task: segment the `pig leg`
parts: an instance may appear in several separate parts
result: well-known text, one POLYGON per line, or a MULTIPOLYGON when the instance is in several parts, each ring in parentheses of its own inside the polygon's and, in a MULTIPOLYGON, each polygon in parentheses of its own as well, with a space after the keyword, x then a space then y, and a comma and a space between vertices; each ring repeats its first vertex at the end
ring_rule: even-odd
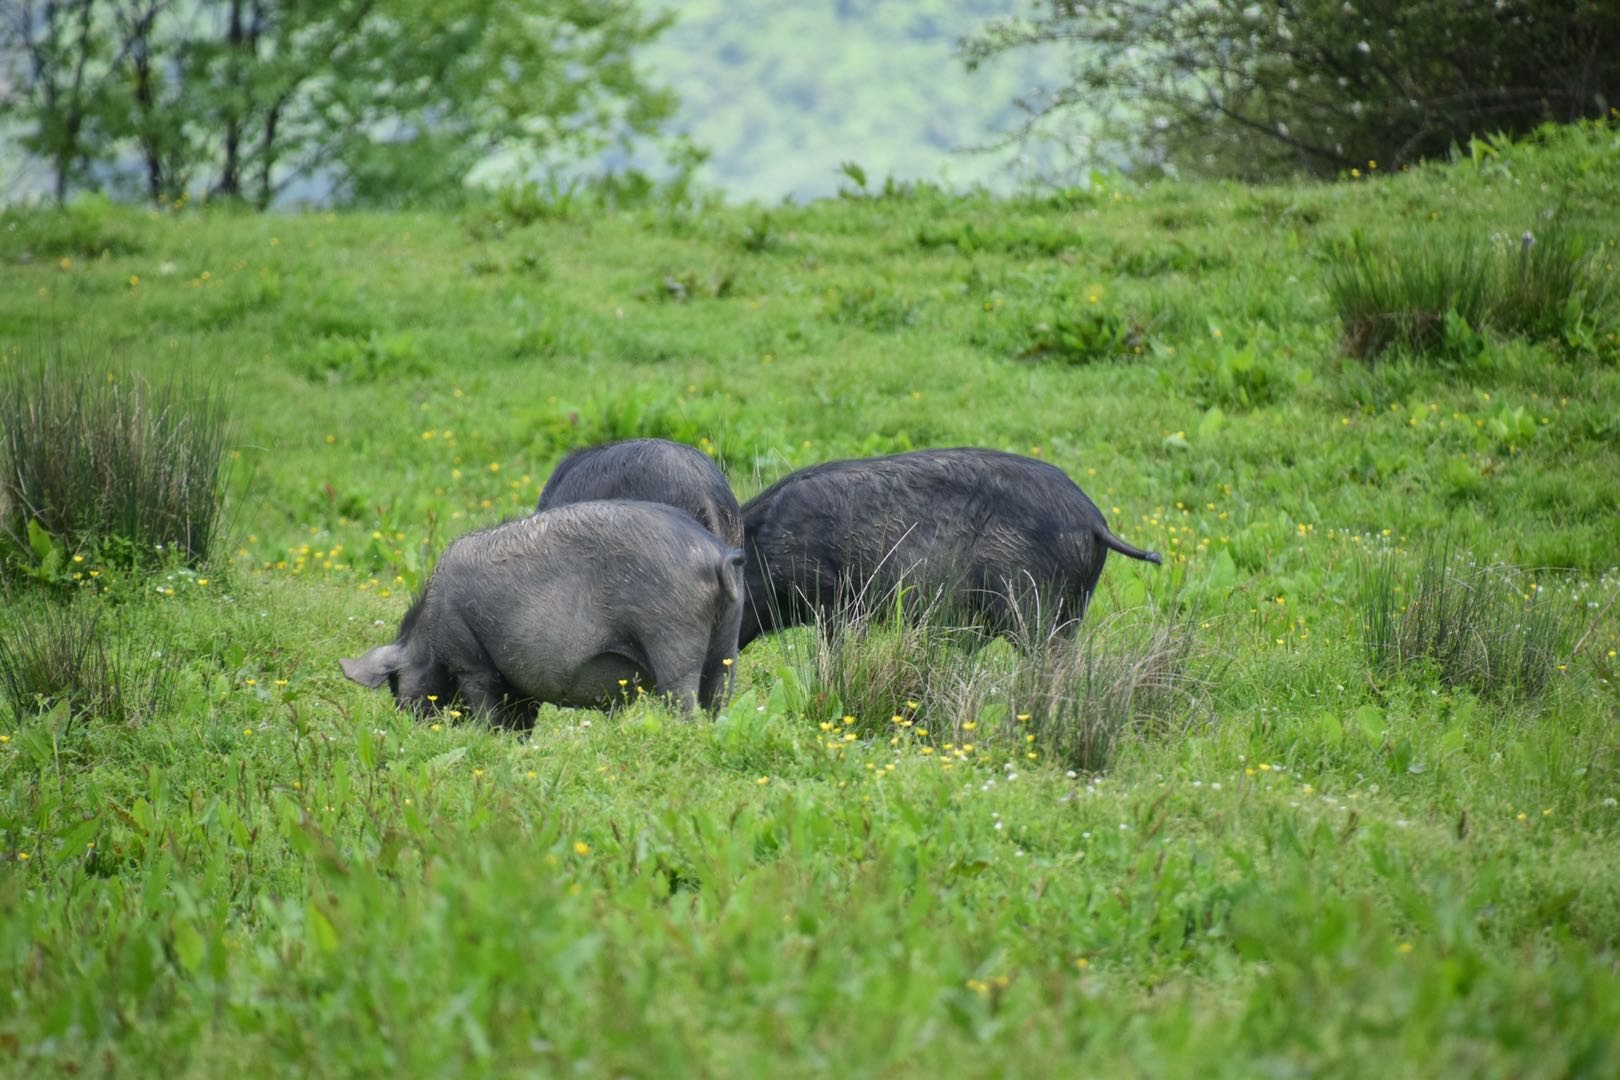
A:
POLYGON ((492 721, 501 722, 506 712, 507 699, 505 682, 497 672, 486 670, 460 672, 458 679, 460 701, 469 711, 487 715, 492 721))
POLYGON ((514 695, 506 682, 497 672, 477 672, 461 676, 460 685, 460 699, 470 710, 485 715, 492 725, 517 730, 528 730, 533 727, 538 711, 538 701, 514 695))
POLYGON ((673 707, 683 714, 690 714, 699 701, 704 661, 703 651, 707 645, 707 634, 673 633, 680 643, 674 645, 662 644, 646 649, 656 691, 673 699, 673 707))
POLYGON ((700 671, 694 668, 673 679, 659 679, 657 683, 658 691, 671 699, 673 707, 683 715, 691 715, 698 701, 701 687, 700 671))
POLYGON ((735 661, 734 657, 723 657, 717 658, 711 656, 705 664, 698 692, 698 704, 706 711, 712 713, 730 697, 735 661))
POLYGON ((708 652, 704 661, 697 703, 706 711, 712 714, 730 698, 736 667, 738 633, 742 612, 739 603, 719 618, 708 646, 708 652))

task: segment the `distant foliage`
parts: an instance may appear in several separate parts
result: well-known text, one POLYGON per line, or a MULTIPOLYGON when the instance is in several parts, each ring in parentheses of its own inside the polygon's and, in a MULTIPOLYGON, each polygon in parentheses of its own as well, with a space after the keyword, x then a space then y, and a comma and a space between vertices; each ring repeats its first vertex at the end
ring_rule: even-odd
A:
POLYGON ((664 73, 681 100, 677 125, 715 153, 705 172, 732 196, 771 206, 787 196, 803 200, 843 193, 862 200, 884 198, 913 180, 942 182, 955 189, 987 181, 1003 189, 1048 167, 1043 153, 1023 148, 992 153, 966 153, 993 140, 998 129, 1017 120, 1011 99, 1023 86, 1062 74, 1064 61, 1058 55, 1011 55, 967 77, 952 67, 952 53, 957 39, 1012 8, 1007 0, 910 0, 902 4, 856 0, 809 4, 795 0, 683 0, 661 6, 679 12, 674 25, 643 51, 650 69, 664 73))
POLYGON ((0 120, 49 171, 58 204, 76 189, 113 190, 171 204, 197 194, 242 200, 262 209, 295 185, 314 183, 353 203, 402 205, 455 195, 472 168, 496 152, 517 168, 582 158, 656 134, 675 106, 672 95, 647 83, 636 64, 637 51, 666 28, 670 15, 645 16, 631 0, 558 0, 540 7, 482 0, 446 5, 420 0, 95 0, 60 0, 50 3, 0 3, 0 88, 0 120))
POLYGON ((0 542, 6 547, 4 563, 48 580, 58 579, 71 557, 91 549, 110 562, 139 566, 175 557, 196 565, 208 559, 219 533, 227 412, 221 393, 208 385, 189 393, 174 383, 154 386, 127 372, 90 370, 73 364, 45 364, 28 370, 11 366, 0 379, 0 542))
POLYGON ((1170 163, 1256 179, 1294 170, 1327 175, 1376 163, 1385 169, 1445 154, 1477 133, 1525 134, 1544 122, 1600 116, 1620 98, 1620 6, 1606 0, 1509 0, 1487 3, 1310 0, 1306 3, 1164 0, 1085 5, 1062 0, 1037 0, 1032 16, 1001 19, 962 45, 970 69, 1008 51, 1055 44, 1073 46, 1074 76, 1066 84, 1041 88, 1021 101, 1027 130, 1064 116, 1102 117, 1090 133, 1138 161, 1170 163))

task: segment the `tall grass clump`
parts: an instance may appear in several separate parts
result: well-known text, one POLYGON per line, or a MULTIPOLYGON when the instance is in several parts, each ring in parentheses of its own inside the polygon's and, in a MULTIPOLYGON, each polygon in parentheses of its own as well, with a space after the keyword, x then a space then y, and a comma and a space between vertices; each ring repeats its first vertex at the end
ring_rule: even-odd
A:
POLYGON ((1192 725, 1208 703, 1208 682, 1193 671, 1194 636, 1188 620, 1132 610, 1116 612, 1094 625, 1063 629, 1008 650, 1002 664, 988 667, 961 665, 934 695, 947 700, 951 734, 959 740, 973 741, 967 722, 988 717, 997 723, 988 737, 997 749, 1037 760, 1051 760, 1073 769, 1099 771, 1108 765, 1121 739, 1131 734, 1170 734, 1192 725))
POLYGON ((1460 358, 1479 351, 1486 331, 1531 339, 1574 342, 1588 322, 1609 322, 1613 289, 1595 263, 1599 246, 1590 236, 1556 219, 1538 233, 1526 231, 1516 238, 1500 237, 1492 244, 1426 233, 1411 233, 1385 248, 1376 248, 1358 231, 1328 277, 1328 290, 1342 321, 1344 347, 1351 356, 1370 360, 1390 349, 1460 358))
POLYGON ((174 700, 176 668, 165 658, 163 646, 148 632, 134 633, 122 622, 109 623, 105 611, 90 602, 63 605, 45 604, 30 608, 12 607, 0 620, 0 699, 16 721, 66 703, 68 725, 82 719, 133 725, 167 710, 174 700))
POLYGON ((1166 732, 1190 724, 1207 697, 1205 683, 1191 671, 1193 639, 1188 622, 1121 611, 1093 625, 1065 625, 1032 633, 1020 631, 1045 625, 1039 618, 1017 621, 1000 640, 951 616, 952 606, 936 600, 907 615, 895 604, 874 611, 852 608, 819 617, 814 633, 791 633, 783 639, 783 681, 795 689, 793 704, 810 719, 852 718, 848 726, 861 735, 928 744, 943 753, 1005 754, 1019 759, 1054 760, 1074 769, 1101 770, 1125 734, 1166 732))
POLYGON ((1466 688, 1486 697, 1526 700, 1539 696, 1550 687, 1560 665, 1568 661, 1580 628, 1581 611, 1573 605, 1561 605, 1523 571, 1505 565, 1479 565, 1448 545, 1431 547, 1419 555, 1415 569, 1402 571, 1393 552, 1361 562, 1358 572, 1364 651, 1371 669, 1386 677, 1408 674, 1435 679, 1447 688, 1466 688))
POLYGON ((796 691, 794 705, 808 717, 854 716, 859 734, 879 735, 893 716, 917 716, 944 672, 960 663, 962 655, 974 647, 974 630, 949 624, 939 603, 930 603, 909 614, 903 608, 904 592, 877 606, 854 602, 834 611, 816 611, 812 633, 790 632, 782 637, 783 670, 779 673, 796 691))
POLYGON ((1595 262, 1600 244, 1556 219, 1538 233, 1526 232, 1518 240, 1516 253, 1500 257, 1499 287, 1492 319, 1502 332, 1538 339, 1570 337, 1584 318, 1608 322, 1614 292, 1611 275, 1600 274, 1595 262))
POLYGON ((43 549, 97 550, 101 558, 138 566, 176 556, 193 565, 207 560, 221 528, 221 497, 228 414, 222 393, 212 386, 184 392, 177 383, 154 385, 130 373, 60 363, 9 369, 0 378, 0 532, 12 548, 11 559, 44 559, 43 549))
POLYGON ((1328 292, 1342 320, 1345 351, 1356 357, 1371 360, 1392 347, 1419 353, 1445 352, 1449 337, 1454 344, 1466 331, 1476 332, 1488 323, 1493 297, 1493 267, 1487 251, 1470 239, 1454 240, 1437 236, 1412 236, 1388 249, 1377 249, 1358 231, 1328 276, 1328 292))

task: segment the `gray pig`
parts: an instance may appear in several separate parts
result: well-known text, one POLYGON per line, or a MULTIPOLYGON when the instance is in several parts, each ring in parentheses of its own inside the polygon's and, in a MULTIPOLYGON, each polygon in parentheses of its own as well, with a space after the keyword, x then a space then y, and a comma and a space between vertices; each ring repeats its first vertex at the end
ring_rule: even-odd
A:
POLYGON ((726 479, 708 455, 688 445, 662 439, 644 438, 621 441, 577 450, 566 457, 553 472, 541 494, 537 509, 542 511, 558 506, 589 500, 604 499, 642 500, 670 505, 686 511, 728 546, 741 547, 742 531, 739 505, 726 479))
POLYGON ((724 545, 685 513, 667 506, 632 501, 594 501, 549 510, 459 537, 446 549, 423 591, 405 614, 397 640, 340 663, 346 677, 373 689, 387 681, 399 705, 424 713, 455 702, 515 727, 531 725, 540 702, 579 707, 607 707, 643 683, 672 698, 681 710, 716 708, 728 696, 742 610, 742 552, 724 545))
POLYGON ((901 585, 917 587, 925 604, 941 598, 976 624, 1005 635, 1031 628, 1022 621, 1039 611, 1041 633, 1074 629, 1096 587, 1108 550, 1157 564, 1161 557, 1115 538, 1094 502, 1060 469, 1032 458, 986 449, 962 448, 918 451, 877 458, 826 462, 788 475, 743 505, 747 590, 739 645, 745 645, 763 633, 823 617, 855 603, 890 603, 901 585))

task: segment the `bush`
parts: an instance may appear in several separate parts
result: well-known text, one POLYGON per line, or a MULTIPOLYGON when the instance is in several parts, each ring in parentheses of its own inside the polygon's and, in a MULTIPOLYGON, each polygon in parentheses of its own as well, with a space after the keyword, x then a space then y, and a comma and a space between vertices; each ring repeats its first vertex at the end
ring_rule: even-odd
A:
POLYGON ((195 565, 206 561, 220 529, 221 485, 228 413, 220 392, 210 387, 184 394, 175 383, 155 387, 135 375, 113 371, 98 372, 59 363, 28 370, 9 368, 0 381, 0 545, 9 548, 1 562, 46 574, 68 554, 92 549, 114 565, 141 566, 176 557, 195 565))
POLYGON ((1021 358, 1050 359, 1077 366, 1115 358, 1140 356, 1149 343, 1150 321, 1097 307, 1086 307, 1063 312, 1036 323, 1029 331, 1029 344, 1019 354, 1021 358))
POLYGON ((1479 565, 1448 545, 1429 548, 1420 555, 1415 571, 1398 572, 1395 552, 1361 563, 1358 572, 1364 650, 1371 669, 1385 677, 1407 674, 1433 678, 1447 688, 1467 688, 1485 697, 1528 700, 1548 689, 1561 661, 1567 661, 1579 634, 1580 610, 1572 605, 1562 606, 1524 572, 1504 565, 1479 565))
POLYGON ((32 611, 11 610, 4 618, 4 633, 0 635, 0 696, 18 721, 66 702, 68 726, 81 719, 124 724, 136 724, 161 713, 173 702, 176 668, 166 660, 163 647, 154 648, 151 633, 129 634, 121 623, 108 628, 102 608, 83 602, 67 605, 43 605, 32 611))

